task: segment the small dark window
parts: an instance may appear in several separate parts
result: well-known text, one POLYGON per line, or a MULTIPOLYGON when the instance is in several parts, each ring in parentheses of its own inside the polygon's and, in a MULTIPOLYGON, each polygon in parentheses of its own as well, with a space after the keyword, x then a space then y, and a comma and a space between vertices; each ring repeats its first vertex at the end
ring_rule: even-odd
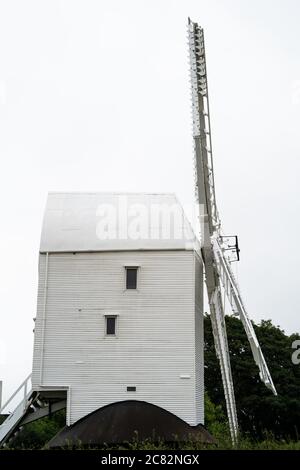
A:
POLYGON ((127 391, 130 392, 135 392, 136 391, 136 387, 134 386, 127 386, 127 391))
POLYGON ((116 335, 116 316, 106 316, 106 335, 116 335))
POLYGON ((127 267, 126 270, 126 289, 137 289, 137 274, 138 268, 133 267, 127 267))

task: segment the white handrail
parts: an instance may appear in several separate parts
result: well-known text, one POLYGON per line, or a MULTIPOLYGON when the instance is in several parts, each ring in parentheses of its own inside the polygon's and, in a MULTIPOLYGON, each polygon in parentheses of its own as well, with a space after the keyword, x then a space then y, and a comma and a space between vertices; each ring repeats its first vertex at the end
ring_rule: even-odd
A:
POLYGON ((27 392, 28 388, 28 383, 31 378, 31 375, 33 374, 29 374, 29 375, 18 388, 10 397, 1 408, 0 410, 0 414, 2 414, 3 411, 8 405, 16 396, 22 389, 23 388, 24 388, 24 392, 23 399, 24 407, 28 396, 27 392))

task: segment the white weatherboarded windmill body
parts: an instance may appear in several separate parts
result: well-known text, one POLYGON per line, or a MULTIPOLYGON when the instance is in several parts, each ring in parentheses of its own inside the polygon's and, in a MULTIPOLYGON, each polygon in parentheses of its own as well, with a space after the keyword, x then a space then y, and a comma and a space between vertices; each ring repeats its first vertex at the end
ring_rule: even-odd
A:
POLYGON ((40 243, 38 298, 35 325, 31 396, 22 406, 24 413, 15 424, 13 416, 3 425, 4 443, 18 426, 49 412, 66 407, 66 425, 72 425, 91 413, 108 405, 135 400, 154 405, 179 418, 192 428, 204 423, 203 306, 203 268, 199 244, 181 206, 173 194, 51 193, 48 197, 40 243), (36 406, 40 409, 27 417, 31 405, 36 406))
POLYGON ((57 386, 68 390, 67 423, 71 424, 95 410, 109 404, 126 400, 141 400, 161 407, 173 413, 193 426, 203 422, 203 391, 202 264, 191 228, 174 196, 155 194, 100 194, 49 194, 41 242, 39 269, 39 289, 32 379, 33 389, 39 391, 57 386), (172 234, 163 233, 169 228, 172 234))
MULTIPOLYGON (((191 68, 196 187, 201 229, 201 246, 197 241, 180 205, 173 194, 54 193, 49 195, 44 220, 40 247, 38 301, 35 331, 32 377, 28 377, 13 396, 20 392, 24 397, 0 427, 0 445, 5 444, 24 424, 66 407, 66 424, 79 432, 82 421, 86 429, 90 415, 106 424, 117 417, 126 415, 129 420, 137 413, 142 422, 141 428, 150 420, 153 426, 159 409, 161 426, 171 418, 175 434, 178 420, 186 426, 182 436, 204 425, 203 294, 204 272, 217 355, 219 359, 232 439, 237 440, 238 426, 222 298, 222 292, 226 293, 234 314, 239 316, 244 326, 262 381, 276 394, 275 389, 251 322, 244 307, 237 284, 232 273, 227 253, 238 250, 237 245, 228 247, 220 226, 215 194, 206 67, 203 29, 189 20, 188 28, 191 68)), ((12 403, 11 399, 1 409, 2 415, 12 403)))

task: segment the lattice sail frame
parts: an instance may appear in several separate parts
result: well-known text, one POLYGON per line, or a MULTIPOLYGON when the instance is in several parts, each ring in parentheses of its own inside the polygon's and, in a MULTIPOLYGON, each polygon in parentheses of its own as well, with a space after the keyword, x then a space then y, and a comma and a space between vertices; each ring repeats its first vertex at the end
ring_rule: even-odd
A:
POLYGON ((216 201, 213 162, 207 75, 204 35, 203 29, 189 19, 188 26, 188 37, 190 57, 190 66, 192 101, 192 110, 195 172, 195 188, 196 198, 198 202, 201 231, 201 247, 205 270, 206 282, 215 346, 220 365, 230 429, 233 442, 236 442, 238 433, 238 424, 227 337, 225 318, 221 293, 221 285, 222 285, 231 305, 233 313, 239 316, 242 322, 249 341, 254 359, 259 369, 260 377, 267 387, 276 395, 276 391, 253 327, 245 308, 238 286, 233 274, 228 260, 223 249, 220 236, 221 232, 221 226, 216 201))

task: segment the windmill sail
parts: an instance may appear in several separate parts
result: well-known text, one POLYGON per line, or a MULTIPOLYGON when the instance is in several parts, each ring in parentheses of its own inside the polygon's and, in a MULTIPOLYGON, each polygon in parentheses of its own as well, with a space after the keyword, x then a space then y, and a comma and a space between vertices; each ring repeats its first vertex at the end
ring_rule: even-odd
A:
POLYGON ((234 313, 238 314, 242 322, 250 344, 254 359, 259 369, 261 381, 276 394, 276 390, 257 339, 253 326, 248 316, 241 298, 238 286, 222 247, 220 221, 216 203, 211 134, 205 49, 203 29, 189 19, 188 26, 188 33, 192 97, 193 130, 195 165, 195 177, 196 197, 198 202, 201 231, 201 246, 205 269, 206 283, 216 352, 219 360, 225 396, 229 423, 232 439, 236 441, 238 429, 238 425, 226 329, 225 318, 221 294, 221 284, 224 289, 234 313))

